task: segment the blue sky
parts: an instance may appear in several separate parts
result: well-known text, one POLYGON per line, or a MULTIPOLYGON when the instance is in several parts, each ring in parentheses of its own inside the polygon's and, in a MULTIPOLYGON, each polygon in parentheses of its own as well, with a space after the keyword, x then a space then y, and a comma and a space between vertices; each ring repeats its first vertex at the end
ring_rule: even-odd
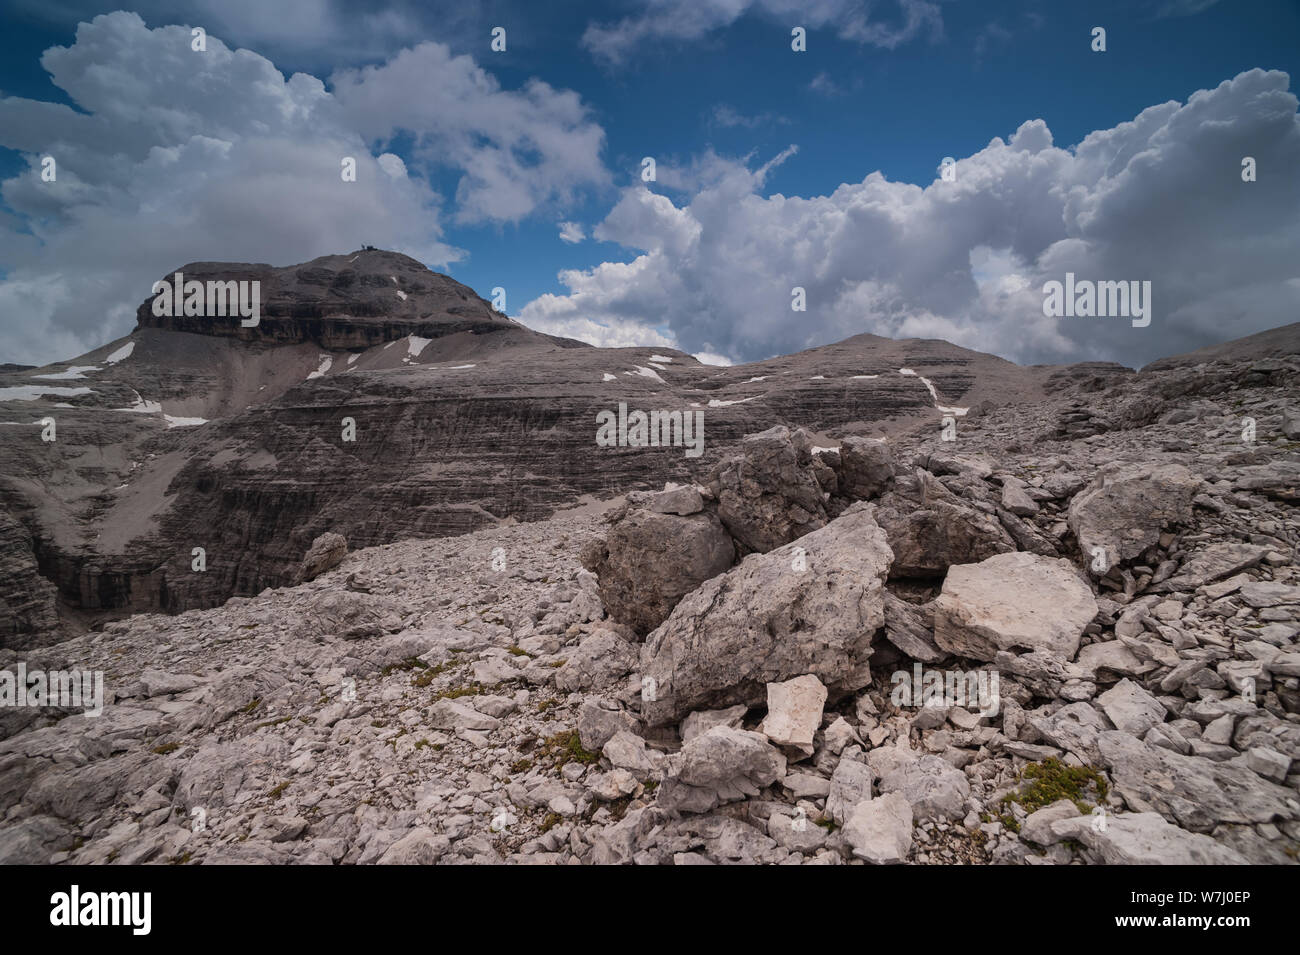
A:
MULTIPOLYGON (((263 202, 274 244, 248 238, 268 228, 196 227, 142 255, 153 275, 171 248, 191 259, 259 259, 281 265, 366 242, 409 252, 480 291, 505 286, 509 312, 540 328, 613 344, 671 344, 721 359, 752 359, 865 331, 944 337, 1023 361, 1111 358, 1131 363, 1273 324, 1294 305, 1296 234, 1266 212, 1257 222, 1225 191, 1247 235, 1263 229, 1263 258, 1279 260, 1237 293, 1241 313, 1227 322, 1210 315, 1211 288, 1181 303, 1158 332, 999 328, 987 313, 1006 306, 974 301, 971 274, 1034 278, 1059 263, 1100 272, 1131 259, 1111 233, 1063 203, 1061 234, 1021 235, 1018 223, 1037 214, 1044 195, 1084 188, 1103 209, 1123 178, 1107 167, 1081 183, 1066 151, 1096 131, 1121 130, 1144 110, 1250 75, 1257 78, 1220 94, 1235 140, 1168 145, 1180 122, 1132 147, 1104 146, 1126 163, 1144 148, 1173 163, 1195 150, 1250 148, 1290 162, 1297 138, 1283 115, 1300 66, 1300 5, 1293 0, 1130 0, 1098 3, 820 0, 808 5, 779 0, 368 5, 364 12, 327 0, 292 0, 283 17, 269 17, 251 0, 133 6, 144 24, 110 19, 78 39, 77 25, 118 6, 17 0, 0 30, 0 179, 6 179, 0 247, 0 317, 8 340, 0 359, 44 361, 67 357, 131 328, 127 293, 110 277, 123 261, 104 239, 117 224, 124 241, 161 228, 158 209, 143 211, 158 172, 124 186, 148 158, 129 144, 158 131, 158 149, 195 149, 195 135, 252 147, 260 117, 229 115, 205 96, 207 85, 139 84, 130 70, 100 77, 94 58, 110 47, 127 62, 170 25, 204 25, 215 44, 256 52, 284 77, 308 72, 334 96, 341 71, 376 70, 341 106, 318 106, 333 124, 329 142, 355 135, 374 159, 387 152, 403 159, 403 180, 372 219, 357 213, 327 224, 304 216, 295 234, 292 210, 334 201, 329 193, 304 193, 288 211, 263 202), (947 221, 924 222, 914 194, 874 187, 811 207, 776 209, 773 199, 831 197, 878 171, 889 183, 931 188, 944 155, 1002 171, 947 221), (1012 169, 985 148, 1033 120, 1042 120, 1058 153, 1056 180, 1033 192, 1029 165, 1012 169), (881 262, 877 243, 900 240, 887 226, 844 231, 853 216, 880 216, 909 234, 914 258, 963 234, 962 245, 936 253, 956 264, 938 275, 911 276, 913 261, 881 262), (811 320, 792 323, 779 294, 744 302, 756 263, 726 258, 722 249, 759 259, 775 288, 818 284, 811 320), (42 197, 30 184, 40 154, 64 140, 81 192, 42 197), (459 127, 421 104, 421 89, 447 88, 452 75, 476 90, 459 127), (94 108, 51 81, 43 50, 86 46, 62 68, 115 106, 94 108), (35 111, 21 100, 67 105, 101 118, 122 135, 73 133, 77 121, 47 105, 35 111), (798 256, 737 241, 788 225, 798 256), (77 278, 95 297, 56 295, 38 303, 40 285, 77 278), (417 57, 399 74, 393 58, 426 41, 446 47, 446 56, 417 57), (660 164, 659 182, 642 191, 638 161, 649 154, 660 164), (43 313, 46 329, 17 328, 6 310, 43 313), (790 50, 790 27, 808 27, 808 51, 790 50), (490 51, 490 29, 507 28, 507 52, 490 51), (683 279, 670 302, 655 297, 665 278, 683 279), (1090 50, 1092 27, 1106 28, 1106 53, 1090 50), (561 222, 580 225, 584 241, 562 241, 561 222), (1250 126, 1263 101, 1274 115, 1260 129, 1250 126), (578 286, 559 277, 563 269, 588 274, 578 286), (952 278, 951 295, 924 293, 952 278), (729 219, 726 205, 754 212, 729 219), (521 93, 541 80, 544 93, 521 93)), ((1145 265, 1172 288, 1188 257, 1220 256, 1207 213, 1181 258, 1145 265)), ((1298 163, 1255 184, 1285 211, 1295 203, 1298 163)), ((240 182, 214 174, 212 205, 240 182)), ((271 132, 267 141, 300 143, 300 131, 271 132)), ((260 184, 267 171, 249 166, 240 174, 260 184)), ((291 168, 305 160, 290 149, 282 161, 291 168)))

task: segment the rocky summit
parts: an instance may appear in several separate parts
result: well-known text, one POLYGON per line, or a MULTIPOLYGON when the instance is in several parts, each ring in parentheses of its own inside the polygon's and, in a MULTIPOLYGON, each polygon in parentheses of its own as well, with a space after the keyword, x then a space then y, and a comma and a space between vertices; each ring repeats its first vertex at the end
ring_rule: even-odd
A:
POLYGON ((867 336, 743 366, 713 367, 675 350, 600 348, 537 333, 508 319, 469 289, 396 253, 366 249, 290 267, 199 262, 176 267, 187 282, 259 282, 259 321, 158 307, 147 288, 131 335, 57 366, 0 370, 0 863, 1006 864, 1296 864, 1300 852, 1300 323, 1133 370, 1110 364, 1024 367, 946 343, 867 336))

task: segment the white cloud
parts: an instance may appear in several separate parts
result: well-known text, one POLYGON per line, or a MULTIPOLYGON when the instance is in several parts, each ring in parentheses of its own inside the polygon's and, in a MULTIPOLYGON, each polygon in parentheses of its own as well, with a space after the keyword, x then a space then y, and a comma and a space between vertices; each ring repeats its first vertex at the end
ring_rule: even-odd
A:
POLYGON ((432 166, 450 166, 463 172, 456 193, 458 221, 514 222, 532 213, 539 205, 570 200, 577 189, 608 184, 609 176, 600 157, 605 135, 575 91, 558 90, 534 78, 518 90, 503 90, 495 78, 468 56, 453 56, 447 46, 427 41, 397 54, 382 65, 336 72, 331 78, 334 96, 348 125, 370 140, 388 141, 403 132, 414 137, 414 155, 432 166))
POLYGON ((116 12, 79 25, 73 45, 46 50, 41 63, 78 108, 14 97, 0 98, 0 145, 22 151, 29 168, 0 184, 0 192, 14 215, 0 220, 0 257, 8 272, 0 282, 1 360, 42 363, 76 354, 128 332, 153 280, 188 261, 260 261, 284 265, 369 244, 402 251, 436 268, 458 260, 463 253, 443 239, 444 199, 394 154, 370 149, 370 140, 401 120, 418 135, 443 134, 451 147, 440 163, 465 163, 455 212, 462 217, 511 221, 604 175, 597 156, 603 133, 588 121, 578 96, 537 83, 509 92, 465 57, 451 58, 445 48, 426 43, 367 71, 342 73, 343 95, 331 94, 318 78, 298 72, 286 79, 268 59, 248 50, 233 50, 209 33, 206 52, 192 52, 188 27, 148 28, 135 13, 116 12), (433 88, 458 98, 427 131, 414 100, 433 88), (49 154, 57 160, 57 181, 42 182, 39 157, 49 154), (356 158, 356 182, 344 182, 340 174, 343 157, 356 158), (399 80, 420 91, 402 97, 399 80))
POLYGON ((640 187, 628 189, 594 234, 640 252, 632 261, 561 273, 568 296, 545 296, 525 306, 520 317, 527 324, 563 318, 580 338, 578 323, 617 328, 621 340, 654 334, 689 352, 705 350, 743 361, 793 351, 868 331, 894 337, 935 337, 1021 361, 1114 360, 1131 365, 1294 321, 1300 302, 1300 179, 1300 123, 1286 73, 1252 70, 1187 100, 1152 106, 1129 122, 1091 134, 1072 150, 1057 148, 1045 123, 1037 119, 958 162, 956 182, 918 186, 888 181, 878 172, 819 197, 761 195, 766 170, 711 155, 699 164, 698 189, 680 204, 640 187), (1149 328, 1134 328, 1124 319, 1045 319, 1042 284, 1067 272, 1099 280, 1150 280, 1153 284, 1154 318, 1149 328), (1259 181, 1242 183, 1239 161, 1249 154, 1258 162, 1259 181), (808 312, 791 312, 791 287, 806 288, 808 312))
POLYGON ((841 96, 844 91, 834 80, 827 71, 821 71, 809 82, 809 90, 828 97, 841 96))
POLYGON ((585 231, 581 225, 577 223, 569 221, 560 222, 560 229, 559 236, 562 241, 571 244, 577 244, 582 242, 586 237, 585 231))
POLYGON ((868 0, 696 0, 641 0, 642 10, 613 23, 588 25, 581 41, 596 58, 608 64, 621 64, 635 51, 650 43, 695 42, 753 12, 788 26, 801 25, 810 30, 833 27, 841 38, 890 50, 921 36, 936 38, 942 34, 942 19, 938 4, 929 0, 897 0, 884 6, 892 15, 884 19, 877 15, 881 5, 868 0))
POLYGON ((754 115, 744 115, 728 104, 723 103, 715 106, 711 114, 711 119, 713 123, 721 127, 734 128, 756 129, 769 124, 788 124, 789 120, 784 117, 767 112, 754 115))

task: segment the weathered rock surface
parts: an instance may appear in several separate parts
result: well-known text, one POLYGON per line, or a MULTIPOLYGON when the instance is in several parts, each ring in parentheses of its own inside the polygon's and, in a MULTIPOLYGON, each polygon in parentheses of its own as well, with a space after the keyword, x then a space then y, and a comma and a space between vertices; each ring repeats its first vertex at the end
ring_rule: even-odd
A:
POLYGON ((1192 501, 1202 481, 1183 465, 1120 467, 1104 473, 1071 501, 1068 522, 1081 550, 1103 574, 1118 563, 1130 561, 1158 542, 1160 533, 1167 528, 1187 524, 1192 517, 1192 501))
POLYGON ((298 582, 310 581, 341 563, 347 553, 347 540, 339 534, 328 533, 316 538, 304 557, 298 576, 298 582))
POLYGON ((1041 648, 1068 660, 1076 654, 1081 635, 1098 611, 1092 592, 1068 561, 1018 552, 989 558, 977 564, 958 565, 950 568, 940 595, 934 603, 936 644, 956 655, 990 661, 994 660, 999 650, 1033 651, 1041 648))
POLYGON ((875 635, 884 622, 884 583, 892 555, 868 505, 859 505, 820 530, 799 539, 807 570, 795 570, 794 544, 748 558, 733 570, 709 581, 679 603, 667 620, 649 635, 642 650, 642 674, 654 681, 654 696, 643 700, 643 714, 652 726, 680 720, 693 710, 718 708, 739 703, 755 704, 765 700, 767 685, 807 674, 818 677, 835 696, 860 688, 870 681, 869 661, 875 635))
POLYGON ((1154 811, 1185 829, 1195 832, 1208 832, 1221 823, 1267 823, 1279 819, 1296 819, 1300 812, 1295 793, 1262 779, 1243 765, 1181 755, 1148 745, 1123 732, 1109 731, 1100 734, 1099 749, 1102 763, 1110 769, 1116 789, 1130 808, 1139 812, 1154 811))
POLYGON ((584 557, 585 566, 597 575, 601 600, 610 616, 643 636, 661 623, 681 599, 705 581, 729 569, 735 557, 733 542, 715 515, 702 513, 685 516, 633 508, 615 519, 605 540, 592 546, 584 557))
POLYGON ((707 478, 708 485, 717 502, 717 516, 744 552, 765 553, 825 525, 827 519, 821 489, 812 469, 811 436, 803 431, 777 426, 759 434, 746 436, 737 452, 714 467, 707 478))
POLYGON ((760 734, 718 726, 684 744, 679 753, 669 758, 664 779, 657 796, 657 805, 669 811, 707 812, 719 804, 753 796, 761 789, 780 780, 786 773, 786 761, 783 755, 760 734))
POLYGON ((876 520, 885 531, 895 555, 891 576, 897 578, 942 576, 951 565, 977 562, 993 555, 1015 551, 1015 544, 994 516, 981 511, 954 495, 926 471, 921 470, 908 482, 898 481, 899 489, 886 494, 880 499, 876 520))
POLYGON ((1171 824, 1157 813, 1128 813, 1107 816, 1103 824, 1095 824, 1095 817, 1078 817, 1056 822, 1051 827, 1058 838, 1074 838, 1098 855, 1100 863, 1110 865, 1247 865, 1247 860, 1235 851, 1204 835, 1188 832, 1171 824))
POLYGON ((906 859, 912 845, 912 809, 907 799, 898 793, 888 793, 876 799, 861 801, 849 817, 844 827, 844 839, 852 848, 854 855, 876 865, 900 863, 906 859))

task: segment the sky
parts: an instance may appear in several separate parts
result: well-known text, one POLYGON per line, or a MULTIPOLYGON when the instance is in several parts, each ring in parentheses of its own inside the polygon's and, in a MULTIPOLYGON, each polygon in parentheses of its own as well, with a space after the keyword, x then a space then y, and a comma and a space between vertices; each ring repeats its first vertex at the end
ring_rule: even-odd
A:
POLYGON ((70 358, 128 333, 153 281, 189 261, 252 261, 284 266, 369 245, 405 252, 488 296, 503 287, 507 313, 534 328, 603 345, 677 347, 713 364, 756 360, 866 333, 942 339, 1026 364, 1108 359, 1132 366, 1294 321, 1300 316, 1300 120, 1292 77, 1300 76, 1299 0, 1130 0, 1068 3, 1032 0, 624 0, 606 3, 202 0, 187 6, 146 0, 127 9, 79 0, 8 0, 0 33, 0 360, 37 364, 70 358), (1044 315, 1044 285, 1070 274, 1084 281, 1150 282, 1150 320, 1044 315), (342 181, 341 158, 356 159, 356 182, 342 181), (55 181, 43 179, 44 158, 54 158, 55 181))

